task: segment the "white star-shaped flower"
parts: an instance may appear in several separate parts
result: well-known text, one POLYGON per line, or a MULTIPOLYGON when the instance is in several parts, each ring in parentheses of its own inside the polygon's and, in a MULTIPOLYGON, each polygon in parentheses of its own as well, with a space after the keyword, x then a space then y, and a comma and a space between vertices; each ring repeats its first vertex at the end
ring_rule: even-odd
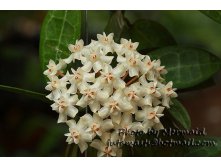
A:
POLYGON ((155 60, 153 61, 151 61, 150 57, 147 55, 146 55, 143 61, 143 68, 141 68, 142 75, 143 74, 145 74, 151 70, 154 66, 155 60))
POLYGON ((145 132, 150 128, 154 126, 156 124, 161 124, 159 118, 165 115, 163 114, 162 113, 164 109, 164 107, 158 106, 157 106, 153 108, 154 107, 144 106, 142 110, 136 113, 135 114, 136 117, 134 118, 138 121, 143 121, 144 130, 145 132))
POLYGON ((161 94, 159 90, 160 88, 157 87, 157 83, 156 81, 152 82, 147 82, 147 80, 146 80, 144 75, 140 77, 140 83, 142 84, 143 88, 143 94, 144 98, 141 101, 144 105, 155 106, 161 103, 160 100, 158 100, 161 96, 161 94))
POLYGON ((73 93, 71 92, 76 93, 77 88, 81 89, 80 88, 81 86, 87 82, 95 82, 95 73, 88 73, 83 70, 79 67, 77 70, 71 69, 72 73, 71 75, 68 71, 65 77, 71 84, 71 88, 70 86, 69 91, 71 93, 73 93))
POLYGON ((105 102, 103 106, 98 112, 99 116, 103 118, 105 118, 109 116, 111 116, 112 121, 115 123, 119 124, 121 120, 121 112, 129 111, 133 109, 133 106, 126 100, 122 98, 122 94, 121 90, 116 90, 112 96, 105 102))
POLYGON ((98 44, 99 46, 100 44, 105 55, 106 54, 110 52, 113 52, 113 48, 112 46, 113 42, 113 38, 114 34, 112 33, 111 33, 107 35, 103 32, 103 35, 99 34, 97 34, 98 44))
POLYGON ((114 69, 109 65, 105 65, 104 69, 103 69, 100 71, 101 75, 99 78, 100 78, 101 85, 104 89, 108 89, 110 93, 112 93, 113 92, 113 88, 116 89, 121 89, 125 88, 125 82, 119 77, 121 77, 119 71, 116 71, 119 69, 114 69), (111 92, 110 91, 111 90, 112 90, 111 92))
POLYGON ((163 97, 162 101, 162 105, 167 107, 168 108, 169 108, 170 98, 174 98, 178 96, 176 92, 174 91, 177 89, 173 88, 172 89, 173 83, 172 81, 171 81, 166 84, 168 85, 163 86, 160 91, 162 92, 163 97))
POLYGON ((49 77, 49 78, 58 74, 58 72, 61 72, 58 70, 62 70, 66 65, 65 62, 61 59, 60 59, 58 64, 57 64, 52 60, 50 58, 49 63, 47 66, 48 69, 44 71, 44 72, 43 74, 49 77))
POLYGON ((92 135, 93 139, 96 135, 100 136, 104 133, 112 129, 113 129, 114 126, 111 119, 107 119, 103 120, 98 114, 94 113, 93 116, 93 118, 90 114, 86 114, 80 118, 83 120, 81 121, 85 121, 86 124, 88 124, 88 129, 85 131, 88 132, 92 133, 92 135))
POLYGON ((118 56, 118 58, 123 57, 121 56, 125 54, 126 55, 130 54, 129 55, 132 53, 137 53, 137 51, 136 50, 139 44, 138 42, 134 42, 134 43, 130 40, 132 39, 128 40, 123 38, 121 38, 121 44, 116 44, 118 43, 113 44, 114 49, 118 56))
POLYGON ((66 86, 68 83, 65 77, 64 77, 60 79, 56 76, 51 76, 50 79, 50 81, 46 83, 49 84, 44 88, 47 90, 51 91, 51 93, 47 96, 46 97, 51 100, 58 99, 61 93, 61 91, 65 91, 66 90, 66 86))
POLYGON ((121 64, 122 63, 129 72, 129 76, 131 77, 135 76, 139 76, 140 69, 142 68, 142 63, 141 58, 142 58, 140 54, 136 54, 132 53, 128 55, 124 58, 123 56, 122 58, 118 60, 121 64))
POLYGON ((123 91, 126 98, 129 103, 133 106, 133 110, 131 110, 131 114, 132 112, 133 114, 137 112, 138 108, 138 106, 143 106, 144 104, 142 99, 143 97, 142 93, 143 91, 143 86, 142 88, 139 82, 135 82, 137 83, 132 84, 124 89, 123 91))
POLYGON ((66 142, 68 142, 68 144, 72 144, 73 143, 78 144, 79 147, 82 154, 88 147, 88 146, 87 142, 91 142, 92 140, 92 136, 91 134, 86 132, 87 126, 84 121, 80 121, 82 120, 80 119, 77 124, 74 120, 70 120, 66 122, 69 127, 69 133, 67 133, 64 135, 68 137, 67 138, 66 142))
MULTIPOLYGON (((124 130, 126 132, 131 132, 142 131, 143 129, 143 127, 141 123, 139 122, 133 122, 132 118, 132 114, 127 112, 125 112, 124 114, 123 112, 122 118, 120 124, 115 124, 115 128, 117 132, 118 131, 124 130)), ((135 135, 132 135, 124 133, 125 134, 121 135, 121 140, 124 141, 124 140, 127 141, 134 141, 135 139, 135 135)))
POLYGON ((77 105, 84 108, 84 106, 85 108, 88 104, 91 110, 91 111, 95 113, 96 112, 100 109, 100 105, 106 100, 109 98, 108 92, 103 91, 99 89, 98 85, 94 84, 93 85, 83 84, 82 86, 81 84, 80 92, 82 95, 81 99, 78 101, 76 105, 77 105))
POLYGON ((108 142, 109 140, 113 142, 117 140, 118 138, 117 134, 104 133, 101 137, 101 140, 95 139, 94 139, 90 145, 92 147, 98 150, 97 156, 100 157, 109 157, 122 156, 122 150, 118 148, 119 147, 113 145, 113 146, 108 145, 108 142))
POLYGON ((161 73, 163 75, 167 74, 167 69, 166 71, 165 66, 161 66, 161 62, 159 59, 155 61, 154 64, 154 69, 153 67, 154 71, 154 74, 156 79, 159 80, 165 80, 161 77, 161 73))
POLYGON ((82 61, 81 61, 83 65, 82 69, 87 72, 89 72, 93 69, 96 74, 99 70, 103 69, 104 65, 107 64, 111 64, 113 57, 114 56, 109 56, 105 55, 101 49, 101 48, 97 47, 99 48, 91 48, 87 49, 87 53, 86 53, 84 58, 82 58, 82 61))
POLYGON ((84 54, 84 42, 81 38, 81 40, 76 40, 76 41, 75 45, 71 44, 68 45, 69 52, 70 50, 72 54, 67 58, 63 60, 68 64, 70 64, 72 61, 75 62, 75 59, 80 60, 81 60, 81 59, 84 54))
POLYGON ((78 112, 78 110, 75 106, 78 100, 78 96, 76 95, 71 96, 71 95, 65 92, 62 92, 62 93, 58 99, 55 99, 55 103, 54 103, 51 105, 52 109, 58 112, 59 114, 58 123, 65 122, 67 121, 67 116, 69 116, 73 118, 75 117, 78 112))

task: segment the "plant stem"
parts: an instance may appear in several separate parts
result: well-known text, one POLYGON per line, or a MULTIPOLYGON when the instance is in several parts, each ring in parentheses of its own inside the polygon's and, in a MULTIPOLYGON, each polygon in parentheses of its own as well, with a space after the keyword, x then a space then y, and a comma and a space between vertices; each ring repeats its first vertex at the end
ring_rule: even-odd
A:
POLYGON ((75 144, 74 143, 71 156, 73 157, 77 157, 78 155, 78 146, 75 144))
POLYGON ((122 80, 125 80, 129 73, 129 71, 126 71, 126 72, 122 78, 122 80))
POLYGON ((65 75, 60 71, 58 71, 57 74, 58 75, 62 77, 65 75))
POLYGON ((14 93, 25 95, 29 96, 42 101, 49 103, 49 101, 45 96, 47 95, 40 93, 28 90, 15 87, 8 86, 4 85, 0 85, 0 90, 2 90, 14 93))
POLYGON ((126 83, 126 86, 128 86, 134 82, 140 77, 136 76, 134 77, 130 80, 130 81, 126 83))
POLYGON ((65 157, 68 157, 70 152, 71 146, 72 145, 68 144, 67 145, 65 152, 65 157))

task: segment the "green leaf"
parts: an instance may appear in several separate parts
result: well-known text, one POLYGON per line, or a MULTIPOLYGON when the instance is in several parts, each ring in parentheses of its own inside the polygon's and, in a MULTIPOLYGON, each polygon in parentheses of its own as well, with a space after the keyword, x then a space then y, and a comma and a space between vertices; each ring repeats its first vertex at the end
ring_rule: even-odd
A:
POLYGON ((202 90, 203 89, 214 86, 215 85, 216 85, 214 78, 212 77, 213 78, 209 78, 209 79, 204 81, 197 85, 190 88, 178 90, 178 93, 182 93, 190 91, 202 90))
POLYGON ((123 12, 121 11, 117 11, 113 13, 110 18, 106 27, 105 26, 105 31, 107 34, 110 33, 114 33, 114 39, 115 41, 119 41, 121 36, 122 31, 128 27, 128 22, 124 16, 123 12))
POLYGON ((14 93, 25 95, 29 96, 33 98, 41 100, 45 102, 49 103, 49 101, 45 96, 47 95, 40 93, 28 90, 15 87, 8 86, 4 85, 0 85, 0 90, 2 90, 14 93))
POLYGON ((134 42, 139 42, 139 46, 138 49, 139 51, 146 50, 151 50, 157 48, 166 46, 171 45, 175 45, 176 43, 174 39, 167 29, 165 28, 160 24, 154 21, 148 20, 139 20, 132 24, 130 28, 123 31, 125 32, 122 33, 122 37, 129 38, 134 42))
POLYGON ((162 63, 166 68, 169 72, 165 76, 166 81, 173 81, 175 87, 180 89, 193 87, 193 86, 197 85, 210 78, 220 69, 221 62, 219 58, 208 52, 200 49, 188 47, 174 46, 169 46, 171 47, 167 47, 156 50, 149 53, 150 57, 153 59, 160 59, 162 63))
POLYGON ((200 146, 190 147, 188 151, 185 156, 206 156, 204 157, 220 156, 221 154, 221 138, 215 137, 198 137, 193 140, 197 143, 201 143, 202 145, 200 146))
POLYGON ((221 24, 221 11, 219 10, 202 10, 201 12, 213 20, 221 24))
POLYGON ((170 109, 168 109, 168 111, 171 115, 182 127, 186 129, 190 129, 191 126, 191 122, 190 117, 187 111, 184 107, 178 100, 174 99, 172 99, 173 105, 172 104, 170 109))
POLYGON ((52 60, 56 61, 60 59, 60 58, 64 58, 69 57, 70 53, 68 49, 68 44, 75 43, 76 39, 79 39, 80 35, 81 25, 81 12, 79 11, 49 11, 43 23, 41 31, 40 40, 40 58, 42 69, 43 70, 45 70, 46 66, 51 58, 52 60))

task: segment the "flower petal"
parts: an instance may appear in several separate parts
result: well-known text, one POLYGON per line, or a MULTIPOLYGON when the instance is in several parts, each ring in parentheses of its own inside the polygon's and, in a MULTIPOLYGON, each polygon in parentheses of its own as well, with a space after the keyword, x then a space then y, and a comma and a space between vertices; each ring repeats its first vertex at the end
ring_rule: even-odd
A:
POLYGON ((77 86, 75 84, 71 84, 71 86, 68 90, 67 93, 72 94, 76 94, 77 90, 77 86))
POLYGON ((98 115, 102 118, 107 118, 105 117, 109 116, 109 109, 107 107, 103 107, 98 111, 98 115))
POLYGON ((71 119, 72 120, 68 120, 66 123, 71 129, 75 129, 76 128, 76 124, 75 120, 71 119))
POLYGON ((85 71, 86 72, 90 72, 93 66, 92 62, 88 61, 87 61, 81 69, 85 71))
POLYGON ((120 55, 118 55, 117 58, 117 62, 122 63, 126 62, 126 58, 120 55))
POLYGON ((87 142, 91 142, 92 140, 92 135, 88 133, 83 132, 81 135, 82 139, 87 142))
POLYGON ((164 111, 165 107, 158 106, 156 107, 157 113, 158 114, 160 114, 164 111))
POLYGON ((78 109, 75 107, 72 106, 68 108, 68 116, 73 117, 71 118, 75 118, 76 114, 78 113, 78 109))
POLYGON ((60 113, 59 116, 57 123, 62 123, 67 121, 67 115, 64 113, 60 113))
POLYGON ((103 133, 101 137, 100 137, 102 142, 106 145, 109 139, 110 141, 111 138, 111 134, 109 133, 103 133))
POLYGON ((103 131, 108 131, 114 127, 114 126, 111 119, 107 119, 103 121, 102 128, 103 131))
POLYGON ((136 122, 132 123, 131 131, 132 130, 133 131, 137 131, 138 130, 139 131, 143 130, 143 125, 139 122, 136 122))
POLYGON ((170 108, 169 104, 170 98, 171 97, 164 96, 162 100, 162 105, 168 108, 170 108))
POLYGON ((121 79, 116 79, 113 83, 114 88, 117 89, 121 89, 125 88, 125 84, 126 85, 124 81, 121 79))
POLYGON ((100 104, 96 101, 95 101, 90 104, 89 105, 90 108, 93 113, 97 112, 100 108, 100 104))
POLYGON ((143 121, 145 118, 145 112, 143 111, 137 111, 139 112, 135 113, 135 119, 138 121, 143 121))
POLYGON ((106 101, 109 96, 109 90, 104 90, 102 91, 98 91, 97 94, 96 98, 97 100, 102 102, 106 101))
POLYGON ((96 73, 100 70, 102 69, 102 65, 100 61, 98 61, 93 64, 93 69, 95 72, 96 73))
POLYGON ((119 105, 122 110, 127 111, 134 109, 133 108, 133 107, 127 100, 121 101, 123 100, 119 101, 119 105))
POLYGON ((118 77, 121 77, 125 74, 126 70, 125 66, 122 64, 121 65, 117 65, 113 70, 113 74, 118 77))
POLYGON ((137 69, 132 67, 133 68, 129 68, 129 75, 130 77, 137 76, 138 76, 138 70, 137 69))
POLYGON ((85 100, 84 96, 82 96, 80 100, 76 103, 76 105, 84 108, 85 106, 86 108, 87 102, 85 100))
POLYGON ((148 95, 143 98, 143 102, 145 105, 152 106, 152 97, 149 95, 148 95))
POLYGON ((122 117, 121 124, 123 126, 127 125, 131 125, 132 123, 132 117, 130 116, 133 116, 129 113, 127 113, 125 112, 122 117))
POLYGON ((84 73, 84 77, 83 75, 85 81, 88 82, 94 82, 95 80, 95 73, 84 73))
POLYGON ((103 150, 105 147, 104 143, 102 142, 100 141, 102 140, 94 139, 90 145, 92 147, 98 150, 103 151, 103 150))
POLYGON ((157 130, 159 130, 164 129, 164 125, 163 127, 162 123, 158 123, 154 125, 153 128, 157 130))
POLYGON ((114 56, 101 56, 101 58, 100 56, 101 60, 108 64, 111 64, 112 60, 113 60, 114 56))
POLYGON ((88 144, 85 142, 82 141, 78 143, 78 145, 80 149, 81 153, 82 153, 88 148, 88 144))
POLYGON ((97 153, 97 157, 102 157, 106 154, 102 151, 98 151, 97 153))
POLYGON ((112 113, 111 118, 114 123, 120 124, 121 120, 121 113, 119 111, 118 114, 113 114, 112 113))
POLYGON ((64 62, 68 64, 70 64, 73 60, 74 62, 73 54, 71 54, 68 58, 64 59, 64 62))
POLYGON ((160 123, 160 121, 158 117, 156 115, 154 118, 154 122, 156 123, 160 123))

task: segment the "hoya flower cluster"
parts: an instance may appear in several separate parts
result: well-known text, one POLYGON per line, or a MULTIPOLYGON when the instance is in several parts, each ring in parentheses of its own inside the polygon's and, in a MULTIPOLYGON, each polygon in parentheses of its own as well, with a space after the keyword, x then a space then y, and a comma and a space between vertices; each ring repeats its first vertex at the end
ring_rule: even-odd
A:
POLYGON ((163 112, 165 108, 169 108, 171 102, 170 99, 178 96, 172 87, 173 83, 171 82, 165 84, 161 75, 167 73, 166 69, 161 64, 160 60, 151 60, 148 55, 143 55, 137 52, 138 42, 133 43, 131 40, 121 39, 120 44, 116 43, 113 39, 113 32, 107 36, 105 33, 96 35, 98 40, 92 40, 90 44, 85 46, 83 40, 77 40, 75 44, 70 44, 68 47, 71 53, 69 57, 65 59, 60 59, 57 64, 51 59, 44 74, 50 79, 46 88, 51 93, 46 97, 54 102, 50 107, 59 114, 58 123, 66 123, 69 127, 69 133, 65 134, 68 144, 74 143, 78 145, 82 153, 87 150, 88 146, 93 147, 98 150, 97 156, 122 156, 122 151, 120 147, 108 145, 107 141, 122 141, 135 140, 134 136, 122 135, 118 135, 119 129, 124 129, 128 131, 135 131, 137 130, 147 132, 149 128, 160 129, 164 129, 160 121, 160 117, 164 116, 163 112), (69 70, 66 68, 68 64, 72 64, 72 68, 69 70))

